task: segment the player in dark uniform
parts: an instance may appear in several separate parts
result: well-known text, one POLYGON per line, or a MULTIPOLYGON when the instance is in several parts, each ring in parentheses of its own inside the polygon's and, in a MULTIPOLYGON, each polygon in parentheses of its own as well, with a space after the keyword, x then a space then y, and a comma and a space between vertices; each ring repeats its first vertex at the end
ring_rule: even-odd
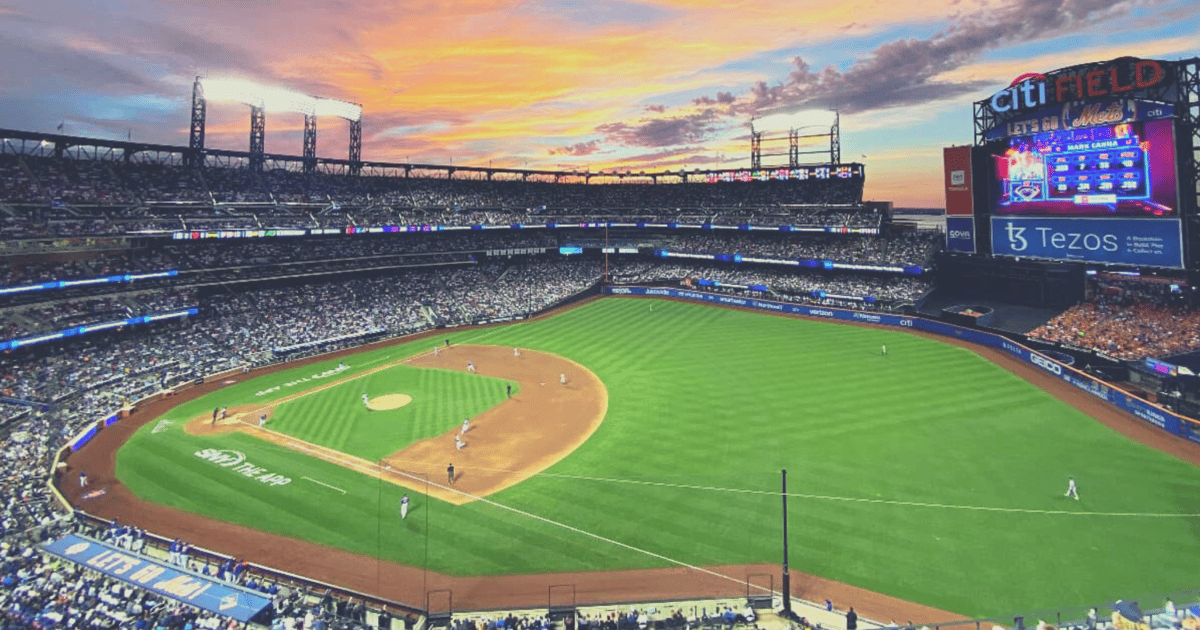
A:
POLYGON ((447 468, 448 479, 448 483, 453 485, 455 477, 455 473, 454 464, 450 463, 447 468))

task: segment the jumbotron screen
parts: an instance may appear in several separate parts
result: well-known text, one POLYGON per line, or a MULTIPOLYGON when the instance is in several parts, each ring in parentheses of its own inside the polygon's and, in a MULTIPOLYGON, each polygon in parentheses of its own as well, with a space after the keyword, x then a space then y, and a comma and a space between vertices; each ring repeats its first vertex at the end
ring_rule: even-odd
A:
POLYGON ((1025 216, 1163 218, 1179 216, 1173 124, 1168 119, 1049 132, 1030 136, 1013 137, 994 151, 994 215, 1025 216))

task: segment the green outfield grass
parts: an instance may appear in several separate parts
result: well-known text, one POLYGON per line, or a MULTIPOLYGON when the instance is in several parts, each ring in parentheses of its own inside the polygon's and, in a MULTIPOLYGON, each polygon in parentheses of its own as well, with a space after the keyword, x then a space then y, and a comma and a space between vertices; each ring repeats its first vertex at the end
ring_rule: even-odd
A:
MULTIPOLYGON (((779 470, 789 470, 792 568, 971 616, 995 615, 1137 598, 1194 586, 1189 560, 1200 519, 1150 515, 1200 514, 1200 471, 1186 463, 1135 443, 970 351, 899 332, 787 318, 674 302, 606 298, 545 320, 453 334, 454 342, 511 345, 557 353, 591 368, 607 385, 610 399, 606 420, 586 444, 545 473, 491 497, 496 503, 692 565, 779 561, 779 470), (1069 474, 1078 480, 1081 502, 1063 497, 1069 474)), ((456 507, 416 496, 408 522, 398 520, 399 488, 241 435, 200 438, 150 422, 118 454, 118 475, 140 496, 178 508, 419 566, 439 571, 466 575, 669 566, 664 561, 482 502, 456 507), (267 485, 195 456, 204 449, 235 449, 263 471, 293 479, 286 485, 267 485), (347 491, 343 495, 304 477, 347 491)), ((411 368, 396 368, 305 399, 313 404, 280 408, 276 428, 369 458, 454 427, 465 416, 498 402, 504 382, 411 368), (397 382, 447 401, 445 409, 411 409, 406 420, 387 427, 356 421, 363 385, 371 395, 393 392, 397 382)), ((254 404, 319 385, 320 380, 284 385, 337 365, 334 361, 233 385, 171 411, 164 419, 180 422, 220 407, 254 404)), ((356 354, 338 379, 430 348, 431 339, 416 344, 356 354)))

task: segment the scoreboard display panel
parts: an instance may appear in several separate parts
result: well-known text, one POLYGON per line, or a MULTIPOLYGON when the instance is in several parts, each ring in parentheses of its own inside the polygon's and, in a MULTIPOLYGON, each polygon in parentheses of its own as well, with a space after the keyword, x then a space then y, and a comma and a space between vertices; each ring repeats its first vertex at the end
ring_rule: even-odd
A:
POLYGON ((1170 218, 1179 216, 1173 126, 1169 119, 1047 132, 1035 135, 1010 138, 993 150, 994 177, 993 188, 995 201, 993 211, 995 215, 1170 218))

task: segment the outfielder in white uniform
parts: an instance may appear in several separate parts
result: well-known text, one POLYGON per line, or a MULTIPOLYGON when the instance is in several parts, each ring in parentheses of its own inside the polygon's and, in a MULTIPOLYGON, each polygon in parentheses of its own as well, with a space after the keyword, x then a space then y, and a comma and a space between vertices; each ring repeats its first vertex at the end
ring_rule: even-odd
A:
POLYGON ((406 519, 408 511, 410 501, 409 497, 406 493, 402 498, 401 503, 401 514, 402 520, 406 519))
POLYGON ((887 356, 887 349, 886 345, 882 345, 881 348, 881 356, 887 356))
POLYGON ((462 439, 460 435, 456 435, 455 438, 456 449, 461 450, 466 444, 462 439))
POLYGON ((1069 477, 1068 489, 1065 495, 1067 497, 1072 497, 1078 501, 1079 499, 1075 480, 1071 477, 1069 477))
POLYGON ((362 396, 362 401, 365 407, 369 408, 369 399, 368 395, 364 393, 362 396))

